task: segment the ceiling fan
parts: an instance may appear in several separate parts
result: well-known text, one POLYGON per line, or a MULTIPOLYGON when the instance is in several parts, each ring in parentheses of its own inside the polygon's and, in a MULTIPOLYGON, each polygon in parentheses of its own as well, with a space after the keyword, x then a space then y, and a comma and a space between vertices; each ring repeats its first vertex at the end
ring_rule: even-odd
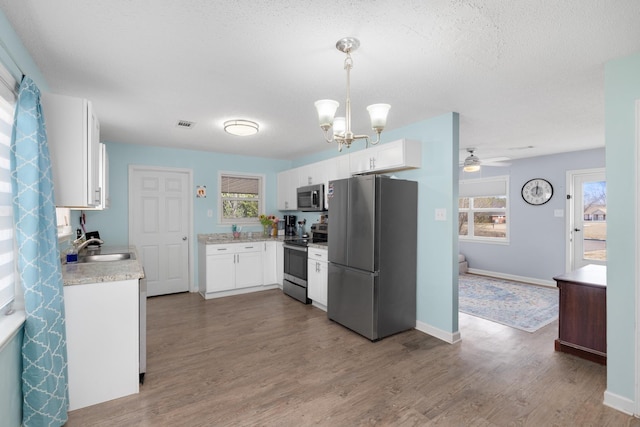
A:
POLYGON ((508 163, 502 163, 505 161, 511 159, 508 157, 498 157, 481 160, 474 153, 477 148, 467 148, 466 151, 470 154, 460 164, 465 172, 475 172, 480 170, 481 165, 486 166, 498 166, 502 167, 511 165, 508 163))

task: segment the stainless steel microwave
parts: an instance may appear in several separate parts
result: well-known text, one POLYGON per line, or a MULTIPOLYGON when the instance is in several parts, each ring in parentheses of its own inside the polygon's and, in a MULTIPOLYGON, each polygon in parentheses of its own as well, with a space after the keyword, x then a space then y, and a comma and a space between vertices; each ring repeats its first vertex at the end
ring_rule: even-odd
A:
POLYGON ((324 204, 324 185, 322 184, 307 186, 297 188, 297 210, 305 212, 318 212, 325 211, 324 204))

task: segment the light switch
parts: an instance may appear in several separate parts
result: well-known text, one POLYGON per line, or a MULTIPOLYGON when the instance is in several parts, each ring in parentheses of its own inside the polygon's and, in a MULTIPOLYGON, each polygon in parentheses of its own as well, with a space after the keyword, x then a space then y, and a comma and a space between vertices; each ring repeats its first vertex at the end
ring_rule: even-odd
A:
POLYGON ((435 211, 435 220, 438 221, 446 221, 446 209, 444 208, 436 208, 435 211))
POLYGON ((562 209, 555 209, 554 212, 554 217, 564 217, 564 210, 562 209))
POLYGON ((213 217, 213 213, 212 209, 208 209, 210 210, 207 210, 207 215, 210 219, 211 218, 213 217))

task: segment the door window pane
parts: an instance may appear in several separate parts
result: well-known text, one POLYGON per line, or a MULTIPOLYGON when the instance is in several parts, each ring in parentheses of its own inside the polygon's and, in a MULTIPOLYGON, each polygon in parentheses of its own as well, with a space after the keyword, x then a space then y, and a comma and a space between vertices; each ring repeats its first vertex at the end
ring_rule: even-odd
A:
POLYGON ((585 182, 582 189, 583 199, 583 247, 583 259, 606 261, 607 257, 606 250, 606 243, 607 227, 606 218, 607 214, 606 193, 606 181, 594 181, 590 182, 585 182))

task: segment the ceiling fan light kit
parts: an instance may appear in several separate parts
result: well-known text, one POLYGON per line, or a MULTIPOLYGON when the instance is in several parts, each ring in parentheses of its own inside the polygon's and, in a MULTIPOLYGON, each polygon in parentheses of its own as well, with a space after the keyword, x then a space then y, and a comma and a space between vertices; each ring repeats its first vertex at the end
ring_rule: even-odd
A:
POLYGON ((464 162, 460 162, 459 165, 463 167, 463 172, 476 172, 481 169, 481 165, 490 166, 509 166, 511 163, 501 163, 511 158, 506 157, 497 157, 488 159, 480 160, 474 153, 477 148, 466 148, 466 151, 470 154, 465 158, 464 162))
POLYGON ((463 170, 466 172, 476 172, 480 170, 480 160, 474 154, 474 149, 467 149, 467 150, 470 154, 465 160, 463 166, 463 170))
POLYGON ((376 141, 370 141, 369 135, 355 135, 351 129, 350 72, 353 67, 353 61, 351 57, 351 52, 355 51, 360 45, 359 39, 351 37, 346 37, 339 40, 336 44, 337 49, 346 54, 344 65, 346 72, 346 92, 345 113, 345 117, 334 117, 339 106, 338 101, 327 99, 319 100, 315 102, 320 127, 324 133, 325 139, 328 143, 337 142, 339 151, 342 151, 343 145, 349 148, 352 142, 359 139, 363 139, 369 144, 375 145, 380 142, 380 134, 385 128, 389 110, 391 106, 388 104, 372 104, 367 107, 370 116, 371 126, 376 133, 376 141), (333 132, 329 131, 333 128, 333 132))

